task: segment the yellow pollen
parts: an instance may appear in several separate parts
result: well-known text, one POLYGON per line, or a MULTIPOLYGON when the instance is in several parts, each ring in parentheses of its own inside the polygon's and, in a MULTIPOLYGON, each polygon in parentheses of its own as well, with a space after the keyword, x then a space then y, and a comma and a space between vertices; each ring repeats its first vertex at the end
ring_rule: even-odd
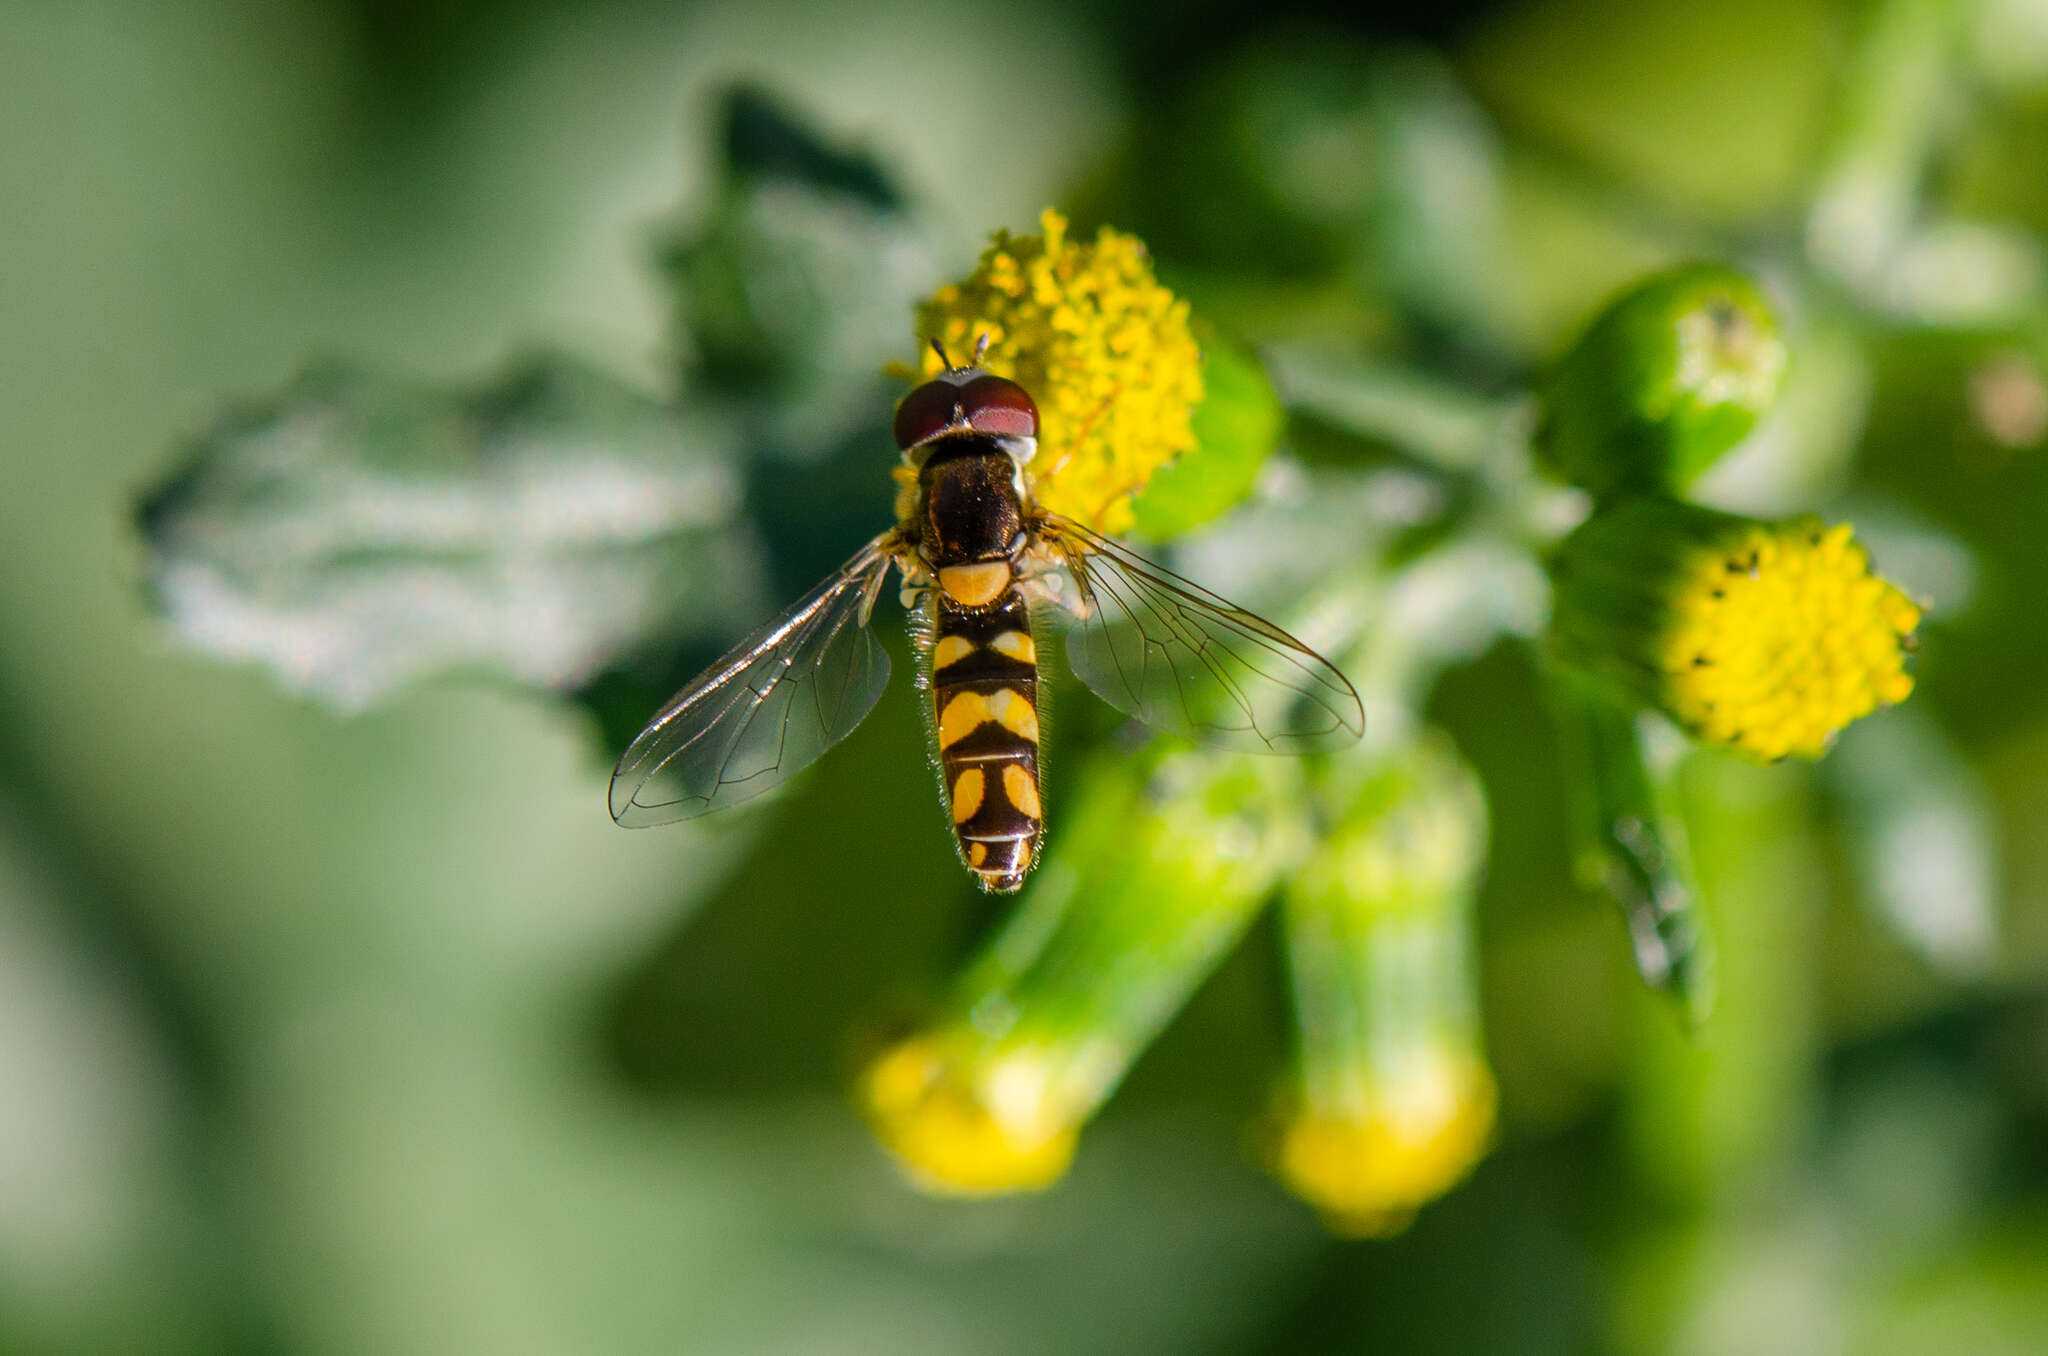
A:
MULTIPOLYGON (((1040 411, 1039 447, 1029 468, 1035 496, 1044 506, 1113 533, 1132 525, 1128 499, 1160 467, 1194 445, 1191 416, 1205 395, 1198 348, 1190 332, 1187 305, 1158 283, 1141 241, 1104 226, 1091 244, 1070 240, 1064 217, 1049 209, 1040 215, 1040 236, 1015 236, 998 231, 969 278, 940 289, 916 311, 919 339, 939 339, 951 356, 971 353, 981 334, 991 340, 982 365, 1030 390, 1040 411)), ((920 371, 927 377, 939 374, 938 356, 923 351, 920 371)))
POLYGON ((1759 760, 1822 755, 1840 729, 1882 705, 1903 701, 1914 684, 1904 668, 1908 642, 1921 613, 1897 588, 1871 573, 1867 556, 1845 524, 1826 530, 1817 520, 1803 519, 1772 526, 1755 526, 1729 546, 1700 553, 1676 592, 1657 652, 1669 711, 1702 738, 1727 745, 1759 760))
POLYGON ((932 665, 934 671, 947 667, 958 662, 974 652, 976 647, 962 636, 954 634, 941 638, 933 650, 932 665))
POLYGON ((972 608, 986 606, 1000 596, 1009 585, 1011 578, 1010 566, 1004 561, 999 560, 944 567, 938 571, 938 582, 947 595, 962 606, 972 608))
POLYGON ((1018 736, 1035 744, 1039 737, 1039 727, 1033 704, 1019 693, 1004 687, 985 699, 987 715, 1018 736))
POLYGON ((940 716, 938 726, 938 741, 940 749, 945 749, 965 738, 991 718, 988 706, 981 694, 970 690, 959 694, 946 706, 940 716))
POLYGON ((952 794, 952 814, 956 824, 966 822, 974 817, 983 803, 985 788, 985 777, 981 768, 969 768, 961 773, 954 786, 952 794))
POLYGON ((990 642, 990 648, 1010 658, 1026 664, 1036 664, 1036 654, 1034 640, 1026 631, 1010 630, 1001 633, 990 642))
POLYGON ((1031 819, 1037 820, 1042 818, 1042 809, 1035 780, 1025 768, 1017 763, 1008 763, 1003 770, 1003 784, 1005 794, 1011 805, 1031 819))
POLYGON ((1043 1189, 1061 1178, 1071 1161, 1078 1138, 1074 1128, 1019 1128, 996 1119, 977 1086, 1001 1074, 999 1069, 975 1071, 946 1056, 938 1038, 917 1035, 895 1046, 867 1067, 860 1080, 858 1096, 876 1135, 915 1185, 938 1194, 984 1196, 1043 1189))

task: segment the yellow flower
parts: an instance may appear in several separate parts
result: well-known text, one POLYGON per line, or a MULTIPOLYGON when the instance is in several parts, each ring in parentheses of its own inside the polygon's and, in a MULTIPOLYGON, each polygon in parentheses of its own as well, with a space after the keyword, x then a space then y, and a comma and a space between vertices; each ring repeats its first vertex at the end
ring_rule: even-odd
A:
POLYGON ((976 1070, 932 1035, 919 1035, 896 1044, 867 1066, 857 1096, 876 1134, 915 1185, 936 1195, 982 1196, 1043 1189, 1062 1177, 1073 1156, 1078 1134, 1072 1123, 1047 1122, 1037 1107, 1023 1112, 991 1101, 990 1088, 1028 1080, 1028 1070, 997 1063, 976 1070))
POLYGON ((1898 589, 1871 573, 1867 556, 1844 524, 1827 530, 1813 518, 1772 527, 1756 525, 1723 554, 1705 553, 1678 592, 1660 656, 1675 714, 1705 739, 1732 745, 1761 758, 1822 755, 1838 730, 1882 704, 1894 704, 1908 697, 1914 683, 1904 671, 1904 640, 1918 625, 1919 611, 1898 589))
POLYGON ((1361 1069, 1362 1076, 1340 1106, 1311 1103, 1298 1090, 1282 1099, 1272 1154, 1273 1172, 1283 1185, 1316 1208, 1331 1231, 1346 1236, 1385 1236, 1405 1228, 1417 1209, 1455 1186, 1484 1154, 1491 1141, 1497 1097, 1492 1075, 1474 1054, 1434 1041, 1381 1068, 1361 1069))
POLYGON ((1103 226, 1091 245, 1072 241, 1062 215, 1047 208, 1037 237, 998 232, 968 279, 942 287, 916 311, 923 376, 936 376, 941 366, 928 341, 937 340, 955 362, 966 362, 983 334, 989 339, 982 365, 1025 386, 1039 406, 1041 427, 1037 454, 1029 468, 1037 498, 1048 508, 1110 532, 1128 531, 1132 520, 1128 499, 1159 468, 1195 445, 1190 418, 1204 396, 1199 350, 1189 329, 1187 304, 1157 283, 1142 244, 1134 237, 1103 226))
POLYGON ((1698 737, 1766 762, 1790 755, 1818 758, 1847 723, 1909 696, 1914 682, 1904 669, 1921 612, 1899 589, 1876 575, 1847 524, 1829 528, 1809 517, 1771 525, 1665 500, 1645 499, 1597 514, 1567 541, 1553 570, 1560 586, 1552 634, 1567 659, 1611 675, 1698 737))

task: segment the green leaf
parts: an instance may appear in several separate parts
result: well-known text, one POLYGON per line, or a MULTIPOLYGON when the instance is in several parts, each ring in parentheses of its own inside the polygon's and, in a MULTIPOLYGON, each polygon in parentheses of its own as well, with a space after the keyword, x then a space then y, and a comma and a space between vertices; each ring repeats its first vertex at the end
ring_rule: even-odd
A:
POLYGON ((1132 501, 1138 533, 1154 540, 1166 540, 1209 522, 1248 496, 1265 461, 1278 444, 1285 422, 1280 402, 1256 355, 1230 341, 1212 336, 1203 342, 1205 397, 1192 418, 1196 447, 1157 472, 1132 501))
POLYGON ((833 146, 771 94, 757 86, 740 83, 729 88, 724 97, 725 153, 727 165, 736 179, 751 182, 785 180, 866 203, 880 212, 902 211, 906 199, 884 166, 865 150, 833 146))
POLYGON ((557 359, 537 362, 476 393, 438 394, 339 367, 308 374, 266 405, 226 418, 199 440, 184 468, 139 507, 152 602, 184 643, 219 658, 263 664, 287 686, 346 709, 372 704, 407 684, 455 670, 484 671, 534 686, 571 689, 628 653, 733 633, 760 613, 753 535, 739 515, 742 485, 731 463, 737 436, 724 422, 671 410, 596 373, 557 359))
POLYGON ((663 263, 676 292, 676 347, 689 386, 734 403, 770 441, 804 460, 820 454, 851 427, 883 420, 901 390, 883 376, 883 364, 913 344, 912 307, 941 281, 938 251, 931 234, 882 165, 867 153, 834 145, 799 117, 752 89, 738 88, 726 96, 726 184, 706 217, 678 231, 663 263))
POLYGON ((1524 415, 1520 399, 1494 397, 1469 391, 1428 373, 1395 365, 1350 346, 1316 340, 1274 345, 1266 351, 1272 375, 1290 411, 1326 428, 1448 473, 1474 473, 1519 438, 1524 415))

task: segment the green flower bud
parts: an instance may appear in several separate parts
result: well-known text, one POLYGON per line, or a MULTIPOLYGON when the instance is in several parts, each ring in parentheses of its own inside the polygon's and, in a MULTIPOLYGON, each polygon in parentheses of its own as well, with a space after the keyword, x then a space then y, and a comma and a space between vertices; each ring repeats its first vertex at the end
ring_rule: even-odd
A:
POLYGON ((1022 903, 960 977, 937 1020, 885 1049, 864 1069, 857 1094, 872 1128, 914 1185, 938 1194, 989 1195, 1044 1188, 1061 1177, 1074 1151, 1080 1125, 1108 1098, 1129 1067, 1238 939, 1284 871, 1299 861, 1307 848, 1299 764, 1289 760, 1187 752, 1166 756, 1148 767, 1129 759, 1102 761, 1084 776, 1069 835, 1055 840, 1022 903))
POLYGON ((1747 276, 1718 265, 1694 263, 1640 281, 1610 302, 1540 383, 1546 413, 1537 438, 1537 452, 1555 472, 1600 496, 1624 490, 1681 490, 1749 433, 1777 399, 1788 353, 1768 302, 1747 276))
POLYGON ((1496 1095, 1481 1043, 1470 914, 1487 832, 1484 799, 1477 780, 1442 738, 1430 735, 1383 757, 1355 757, 1338 766, 1362 772, 1336 795, 1337 820, 1286 890, 1284 920, 1298 1041, 1296 1063, 1276 1094, 1268 1147, 1271 1169, 1287 1188, 1316 1207, 1334 1233, 1382 1235, 1403 1228, 1415 1210, 1463 1179, 1491 1141, 1496 1095))

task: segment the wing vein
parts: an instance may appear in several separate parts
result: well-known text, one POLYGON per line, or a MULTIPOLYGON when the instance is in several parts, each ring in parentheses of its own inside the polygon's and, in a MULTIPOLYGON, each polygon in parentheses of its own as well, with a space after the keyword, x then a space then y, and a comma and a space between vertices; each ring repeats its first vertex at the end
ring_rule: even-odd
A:
POLYGON ((784 614, 749 636, 670 700, 628 747, 613 774, 611 812, 620 823, 635 827, 687 818, 750 799, 793 775, 853 729, 866 716, 888 680, 888 658, 861 622, 866 597, 893 560, 886 535, 870 544, 784 614))
POLYGON ((1300 752, 1340 746, 1363 733, 1363 708, 1353 687, 1333 666, 1282 629, 1080 525, 1054 515, 1045 515, 1040 530, 1074 581, 1076 636, 1068 648, 1070 665, 1089 687, 1112 705, 1152 725, 1220 746, 1272 752, 1300 752))

